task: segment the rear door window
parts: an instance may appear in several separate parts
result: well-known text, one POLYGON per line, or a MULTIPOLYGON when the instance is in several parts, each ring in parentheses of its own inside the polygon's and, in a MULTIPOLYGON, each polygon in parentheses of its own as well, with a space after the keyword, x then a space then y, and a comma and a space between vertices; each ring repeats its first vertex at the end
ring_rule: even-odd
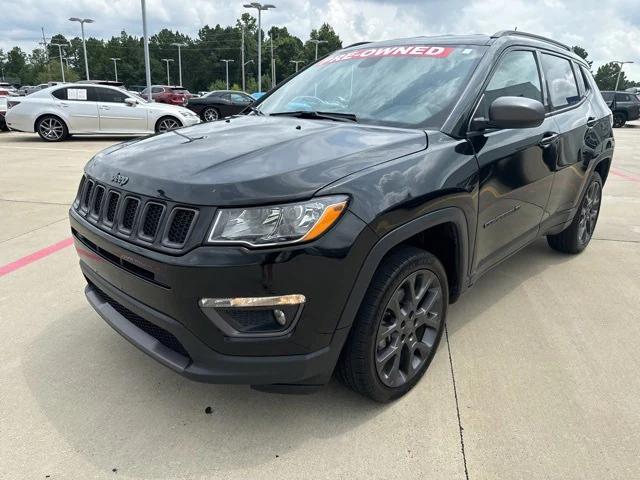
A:
POLYGON ((74 101, 97 101, 97 95, 94 87, 66 87, 52 92, 53 96, 61 100, 74 101))
POLYGON ((542 66, 549 91, 551 103, 554 110, 565 108, 579 102, 580 98, 576 81, 570 61, 565 58, 553 55, 542 53, 542 66))
POLYGON ((631 97, 629 94, 621 93, 615 93, 615 100, 618 102, 629 102, 631 101, 631 97))

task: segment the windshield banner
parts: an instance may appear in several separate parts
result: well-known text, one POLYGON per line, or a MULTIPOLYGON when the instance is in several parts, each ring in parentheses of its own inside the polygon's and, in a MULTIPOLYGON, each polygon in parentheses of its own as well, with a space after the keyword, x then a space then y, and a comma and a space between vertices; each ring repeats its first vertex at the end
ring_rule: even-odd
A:
POLYGON ((354 50, 328 57, 320 61, 319 64, 329 64, 348 60, 352 60, 365 58, 388 57, 418 57, 445 58, 455 49, 451 47, 416 45, 404 45, 402 46, 396 46, 354 50))

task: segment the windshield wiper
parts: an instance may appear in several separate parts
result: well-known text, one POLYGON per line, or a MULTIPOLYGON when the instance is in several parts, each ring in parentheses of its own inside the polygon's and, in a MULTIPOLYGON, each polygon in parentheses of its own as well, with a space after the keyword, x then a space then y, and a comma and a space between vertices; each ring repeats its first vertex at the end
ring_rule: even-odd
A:
POLYGON ((298 118, 317 119, 326 119, 335 121, 350 122, 357 122, 357 118, 355 114, 351 113, 333 112, 307 111, 303 109, 299 111, 290 111, 269 113, 270 116, 290 116, 298 118))
POLYGON ((259 116, 264 116, 265 114, 260 110, 250 105, 245 108, 248 109, 255 114, 259 116))

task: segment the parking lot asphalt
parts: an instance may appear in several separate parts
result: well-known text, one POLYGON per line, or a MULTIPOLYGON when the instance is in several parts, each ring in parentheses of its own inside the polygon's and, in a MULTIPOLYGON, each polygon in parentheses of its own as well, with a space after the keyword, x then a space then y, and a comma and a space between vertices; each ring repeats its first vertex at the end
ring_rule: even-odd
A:
POLYGON ((604 189, 603 205, 593 241, 585 252, 575 257, 552 252, 542 239, 488 273, 450 309, 447 334, 426 376, 409 395, 390 405, 377 405, 353 393, 335 381, 314 396, 286 396, 261 393, 242 386, 206 385, 188 381, 145 356, 108 327, 88 305, 82 293, 84 284, 69 237, 66 211, 74 196, 84 163, 96 152, 122 139, 75 139, 59 144, 46 144, 33 134, 0 133, 0 406, 0 479, 67 479, 90 478, 172 479, 428 478, 433 479, 631 479, 640 473, 640 355, 640 312, 640 123, 615 130, 617 143, 613 166, 604 189))

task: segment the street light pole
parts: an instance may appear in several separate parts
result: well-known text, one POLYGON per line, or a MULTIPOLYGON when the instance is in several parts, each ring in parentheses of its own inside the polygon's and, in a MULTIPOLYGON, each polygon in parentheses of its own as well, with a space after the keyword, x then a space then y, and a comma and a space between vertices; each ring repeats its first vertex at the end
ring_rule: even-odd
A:
POLYGON ((183 87, 182 75, 181 54, 181 47, 183 47, 187 46, 186 44, 182 43, 173 43, 170 45, 178 47, 178 56, 179 76, 179 85, 183 87))
POLYGON ((317 62, 318 58, 318 45, 321 44, 327 43, 329 42, 325 40, 311 39, 308 41, 315 44, 315 59, 317 62))
POLYGON ((170 71, 169 64, 175 60, 171 59, 167 59, 163 58, 162 61, 166 62, 167 80, 167 84, 168 86, 171 85, 170 78, 170 71))
POLYGON ((295 65, 295 72, 297 73, 299 69, 298 65, 305 62, 298 60, 291 60, 290 63, 294 63, 295 65))
POLYGON ((115 81, 116 83, 118 80, 117 62, 118 61, 121 59, 119 58, 110 58, 114 63, 115 81))
POLYGON ((245 27, 243 24, 241 27, 241 63, 242 89, 243 93, 246 89, 245 80, 245 64, 246 66, 245 59, 245 27))
POLYGON ((64 83, 66 82, 65 77, 64 66, 63 62, 62 49, 62 47, 70 46, 67 44, 50 43, 49 45, 53 46, 57 46, 59 51, 60 64, 62 77, 62 82, 64 83))
POLYGON ((271 53, 271 70, 272 88, 275 88, 276 82, 276 71, 274 52, 274 43, 273 26, 271 29, 270 39, 271 53))
POLYGON ((141 0, 142 20, 143 24, 144 52, 145 67, 146 83, 147 97, 149 102, 153 101, 152 93, 151 80, 150 60, 149 51, 149 46, 147 29, 146 12, 146 4, 145 0, 141 0))
POLYGON ((261 92, 262 90, 261 77, 261 45, 262 41, 261 39, 262 35, 261 26, 261 12, 272 8, 276 8, 275 5, 269 4, 262 4, 258 2, 252 2, 252 3, 242 5, 246 8, 255 8, 258 12, 258 91, 261 92))
POLYGON ((613 61, 613 63, 618 63, 619 65, 619 69, 616 80, 614 91, 618 91, 619 82, 622 71, 623 65, 626 64, 635 63, 632 61, 613 61))
POLYGON ((226 73, 226 89, 229 90, 229 72, 228 65, 230 62, 232 63, 235 61, 231 59, 223 59, 220 61, 225 63, 226 73))
POLYGON ((79 22, 81 26, 81 30, 83 46, 85 64, 86 80, 90 80, 88 63, 86 45, 84 30, 84 23, 94 23, 94 19, 86 18, 82 19, 77 17, 70 17, 69 21, 79 22))

